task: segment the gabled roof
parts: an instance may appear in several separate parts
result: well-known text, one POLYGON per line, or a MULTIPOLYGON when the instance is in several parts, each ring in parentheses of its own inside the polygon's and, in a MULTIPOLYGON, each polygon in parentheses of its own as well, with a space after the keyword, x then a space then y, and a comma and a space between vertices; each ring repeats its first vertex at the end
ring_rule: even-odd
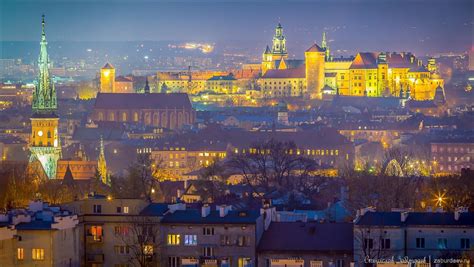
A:
POLYGON ((267 44, 264 54, 270 54, 271 52, 271 51, 268 45, 267 44))
POLYGON ((183 93, 169 93, 171 94, 159 93, 142 94, 138 93, 98 93, 94 106, 95 109, 165 109, 182 108, 191 109, 192 106, 187 94, 183 93))
POLYGON ((103 69, 114 69, 113 65, 111 65, 111 64, 107 62, 102 68, 103 69))
POLYGON ((377 68, 377 55, 376 53, 368 52, 361 52, 357 54, 350 67, 350 69, 372 69, 377 68))
POLYGON ((325 49, 322 48, 315 43, 311 46, 311 47, 306 50, 305 52, 325 52, 325 49))
POLYGON ((264 75, 262 78, 277 79, 299 78, 304 78, 306 77, 305 70, 305 66, 304 64, 297 68, 281 69, 276 69, 268 70, 264 75))
POLYGON ((272 222, 268 230, 264 232, 258 247, 258 251, 276 251, 313 252, 333 252, 335 251, 351 253, 353 249, 353 223, 324 223, 312 222, 308 223, 298 222, 272 222))

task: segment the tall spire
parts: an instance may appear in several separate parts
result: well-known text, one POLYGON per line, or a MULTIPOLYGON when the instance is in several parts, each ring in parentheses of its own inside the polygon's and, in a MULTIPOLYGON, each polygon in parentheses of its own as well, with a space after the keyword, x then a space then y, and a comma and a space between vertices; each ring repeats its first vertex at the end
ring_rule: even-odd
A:
POLYGON ((38 76, 37 85, 33 94, 33 100, 32 107, 35 114, 39 113, 44 114, 55 114, 57 107, 57 99, 56 92, 54 86, 50 77, 49 70, 50 62, 47 50, 47 44, 45 29, 45 17, 46 16, 42 15, 42 32, 40 44, 40 51, 38 59, 38 76))
POLYGON ((325 51, 325 57, 326 61, 327 61, 331 60, 330 51, 328 44, 327 45, 326 33, 324 30, 323 33, 321 44, 321 49, 322 47, 325 51))
POLYGON ((323 33, 321 45, 322 48, 327 48, 326 36, 326 32, 324 31, 323 33))
POLYGON ((109 177, 107 173, 106 161, 105 158, 104 147, 103 138, 101 134, 100 139, 100 150, 98 160, 98 164, 97 168, 101 182, 108 185, 110 184, 109 177))

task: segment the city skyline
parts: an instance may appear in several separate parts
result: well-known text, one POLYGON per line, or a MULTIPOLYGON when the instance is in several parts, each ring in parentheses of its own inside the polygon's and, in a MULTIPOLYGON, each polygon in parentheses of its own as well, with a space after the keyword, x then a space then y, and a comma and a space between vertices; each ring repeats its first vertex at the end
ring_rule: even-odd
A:
POLYGON ((117 41, 197 41, 239 46, 246 43, 259 48, 272 36, 274 27, 279 21, 283 24, 288 41, 288 48, 291 54, 299 54, 314 42, 319 42, 323 31, 328 32, 328 40, 336 54, 352 54, 356 51, 410 51, 422 55, 447 52, 466 52, 472 45, 472 2, 463 0, 451 1, 405 1, 401 2, 389 1, 380 2, 369 0, 352 2, 346 1, 282 1, 232 2, 200 1, 196 2, 184 1, 175 2, 163 1, 103 1, 99 3, 88 1, 3 1, 0 41, 33 41, 37 39, 37 20, 44 13, 48 20, 48 29, 51 43, 59 41, 89 41, 96 42, 117 41))

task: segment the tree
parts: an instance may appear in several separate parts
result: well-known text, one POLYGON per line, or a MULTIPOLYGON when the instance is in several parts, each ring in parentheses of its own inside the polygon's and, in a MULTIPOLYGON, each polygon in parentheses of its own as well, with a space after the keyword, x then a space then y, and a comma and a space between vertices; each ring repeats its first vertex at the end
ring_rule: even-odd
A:
POLYGON ((241 153, 232 155, 227 164, 227 166, 242 176, 245 182, 255 188, 257 187, 264 188, 266 192, 275 189, 289 192, 293 190, 309 192, 316 188, 314 182, 320 183, 311 173, 318 167, 317 163, 311 158, 300 155, 298 148, 294 142, 282 142, 272 139, 262 143, 256 143, 249 149, 249 153, 241 153))
POLYGON ((131 198, 143 198, 150 202, 157 199, 163 195, 159 192, 158 182, 154 174, 155 174, 150 157, 146 154, 139 154, 135 162, 132 163, 128 169, 128 174, 123 177, 112 177, 111 181, 112 185, 112 191, 116 197, 131 198))
POLYGON ((128 256, 127 263, 136 266, 144 267, 151 266, 156 266, 156 262, 160 258, 156 255, 160 245, 159 222, 157 218, 150 216, 133 216, 129 218, 128 222, 115 228, 115 235, 122 241, 123 245, 117 249, 124 249, 128 256))

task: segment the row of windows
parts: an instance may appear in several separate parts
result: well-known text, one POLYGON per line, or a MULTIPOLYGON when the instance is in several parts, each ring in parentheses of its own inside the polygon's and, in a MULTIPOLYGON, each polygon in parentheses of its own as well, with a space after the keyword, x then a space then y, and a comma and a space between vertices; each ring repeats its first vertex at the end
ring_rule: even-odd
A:
MULTIPOLYGON (((45 254, 45 253, 44 249, 40 248, 33 248, 32 251, 32 260, 44 260, 45 254)), ((17 248, 17 259, 19 260, 23 260, 25 259, 25 255, 24 248, 17 248)))
MULTIPOLYGON (((182 258, 174 256, 168 258, 168 267, 178 267, 182 266, 195 267, 199 267, 199 260, 196 258, 182 258)), ((253 267, 253 263, 251 258, 245 257, 239 257, 237 260, 237 267, 253 267)), ((214 257, 214 247, 203 247, 202 252, 202 256, 207 257, 214 257)), ((231 259, 221 259, 219 265, 212 264, 221 267, 228 267, 232 266, 230 260, 231 259)), ((321 266, 310 266, 313 267, 323 267, 321 266)), ((337 267, 343 267, 342 266, 335 266, 337 267)))
MULTIPOLYGON (((307 150, 299 149, 295 149, 297 150, 289 149, 287 153, 291 155, 295 154, 298 155, 309 155, 334 156, 338 156, 339 154, 339 150, 337 149, 305 149, 307 150)), ((270 150, 269 149, 265 150, 262 150, 254 148, 251 148, 247 151, 251 154, 270 154, 270 150)), ((240 153, 241 153, 245 154, 247 150, 243 149, 242 149, 240 153)), ((239 150, 235 148, 234 153, 238 154, 239 150)))
MULTIPOLYGON (((380 249, 391 249, 391 240, 387 238, 380 238, 379 243, 380 249)), ((448 242, 447 238, 438 238, 437 241, 437 249, 448 249, 448 242)), ((419 249, 423 249, 426 248, 425 245, 425 238, 420 237, 415 239, 415 247, 419 249)), ((460 241, 460 248, 463 249, 469 249, 471 248, 470 243, 470 239, 468 238, 461 238, 460 241)), ((374 239, 370 238, 366 238, 364 239, 364 243, 363 245, 365 249, 374 249, 374 239)))

